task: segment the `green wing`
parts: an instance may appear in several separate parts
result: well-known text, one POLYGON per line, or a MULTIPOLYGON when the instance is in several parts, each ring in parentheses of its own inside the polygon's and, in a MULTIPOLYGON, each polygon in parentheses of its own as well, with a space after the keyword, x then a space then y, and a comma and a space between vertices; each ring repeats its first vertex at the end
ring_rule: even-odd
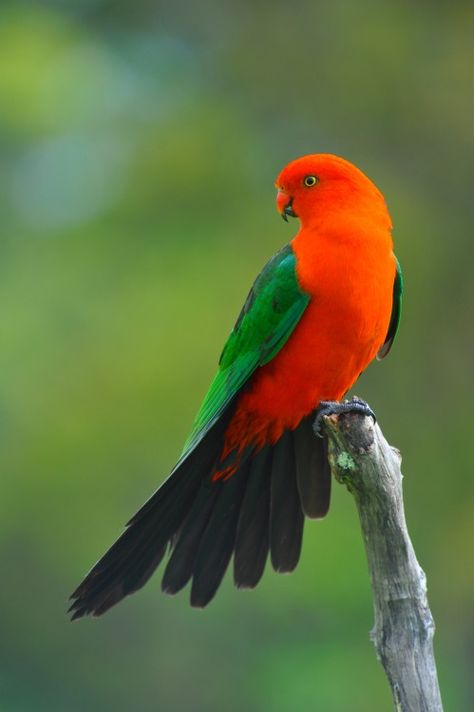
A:
POLYGON ((186 456, 204 436, 257 368, 269 362, 278 352, 287 340, 298 322, 311 298, 299 288, 296 275, 296 258, 290 245, 287 245, 271 258, 257 278, 223 350, 219 363, 219 369, 211 384, 195 420, 191 433, 185 445, 182 457, 186 456))
POLYGON ((377 354, 377 359, 381 360, 389 353, 398 329, 401 315, 403 291, 404 286, 403 277, 399 261, 395 257, 396 261, 396 272, 393 289, 393 300, 391 317, 386 337, 384 343, 377 354))

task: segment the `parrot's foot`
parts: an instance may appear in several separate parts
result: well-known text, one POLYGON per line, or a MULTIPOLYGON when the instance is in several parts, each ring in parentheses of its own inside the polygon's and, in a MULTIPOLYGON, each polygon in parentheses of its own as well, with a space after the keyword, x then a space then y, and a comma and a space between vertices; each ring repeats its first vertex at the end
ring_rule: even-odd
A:
POLYGON ((342 402, 334 401, 321 401, 318 407, 316 417, 313 424, 313 429, 316 436, 323 437, 322 428, 324 417, 332 415, 340 415, 346 413, 356 413, 373 418, 374 424, 376 421, 376 416, 366 402, 355 396, 351 400, 342 402))

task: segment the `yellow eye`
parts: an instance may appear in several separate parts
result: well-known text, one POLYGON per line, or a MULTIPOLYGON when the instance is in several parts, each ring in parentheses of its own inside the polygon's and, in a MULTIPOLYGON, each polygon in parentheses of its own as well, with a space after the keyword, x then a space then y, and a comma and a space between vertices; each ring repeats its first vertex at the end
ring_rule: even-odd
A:
POLYGON ((310 175, 305 177, 303 182, 306 187, 311 187, 315 186, 318 182, 318 178, 314 175, 310 175))

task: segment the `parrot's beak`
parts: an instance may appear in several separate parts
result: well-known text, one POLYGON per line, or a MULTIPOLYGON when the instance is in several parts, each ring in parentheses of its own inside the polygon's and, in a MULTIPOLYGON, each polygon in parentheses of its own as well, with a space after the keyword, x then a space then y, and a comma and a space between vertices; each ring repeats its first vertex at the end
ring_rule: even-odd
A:
POLYGON ((277 203, 277 209, 283 219, 287 222, 288 220, 288 216, 293 217, 297 217, 293 209, 292 205, 293 199, 285 192, 280 189, 278 191, 276 203, 277 203))

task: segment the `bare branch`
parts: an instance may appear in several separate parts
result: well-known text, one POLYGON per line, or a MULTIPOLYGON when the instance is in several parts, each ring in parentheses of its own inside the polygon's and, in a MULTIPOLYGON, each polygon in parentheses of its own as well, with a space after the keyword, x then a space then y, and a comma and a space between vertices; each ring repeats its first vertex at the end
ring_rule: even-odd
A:
POLYGON ((426 577, 417 560, 406 526, 402 492, 401 458, 399 452, 388 445, 378 425, 374 425, 371 418, 353 414, 325 417, 324 428, 329 440, 329 455, 332 471, 338 481, 345 484, 356 500, 367 556, 374 600, 375 622, 371 637, 390 683, 397 712, 442 712, 442 707, 432 643, 435 626, 428 604, 426 592, 426 577))

